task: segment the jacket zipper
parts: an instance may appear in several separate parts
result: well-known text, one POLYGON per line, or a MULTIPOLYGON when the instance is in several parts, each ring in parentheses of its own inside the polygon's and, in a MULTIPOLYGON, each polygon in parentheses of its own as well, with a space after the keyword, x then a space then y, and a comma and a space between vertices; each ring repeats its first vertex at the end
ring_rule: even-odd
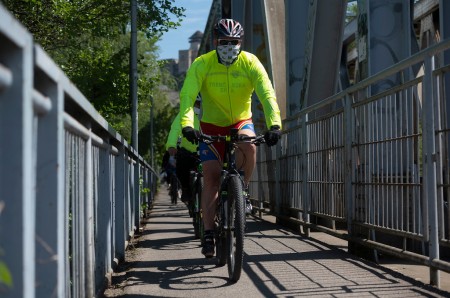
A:
POLYGON ((231 102, 230 89, 229 71, 230 66, 226 67, 227 69, 227 74, 228 90, 229 106, 229 111, 230 111, 229 113, 231 118, 230 120, 231 124, 234 124, 233 121, 234 118, 233 118, 231 102))

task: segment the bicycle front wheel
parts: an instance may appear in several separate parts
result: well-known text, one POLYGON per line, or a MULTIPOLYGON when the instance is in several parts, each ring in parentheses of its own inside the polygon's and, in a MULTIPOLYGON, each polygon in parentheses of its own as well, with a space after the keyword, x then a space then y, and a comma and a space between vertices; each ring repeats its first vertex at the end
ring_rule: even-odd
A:
POLYGON ((244 202, 242 182, 238 176, 231 176, 228 182, 228 202, 227 206, 228 210, 228 216, 230 231, 227 236, 228 236, 227 242, 229 246, 228 249, 228 256, 227 261, 229 277, 232 282, 236 282, 240 279, 243 264, 245 220, 245 206, 244 202))
POLYGON ((193 215, 194 221, 194 227, 195 237, 201 239, 203 245, 204 228, 201 210, 201 195, 203 187, 203 177, 199 176, 197 179, 195 187, 194 204, 193 208, 194 210, 194 217, 193 215))

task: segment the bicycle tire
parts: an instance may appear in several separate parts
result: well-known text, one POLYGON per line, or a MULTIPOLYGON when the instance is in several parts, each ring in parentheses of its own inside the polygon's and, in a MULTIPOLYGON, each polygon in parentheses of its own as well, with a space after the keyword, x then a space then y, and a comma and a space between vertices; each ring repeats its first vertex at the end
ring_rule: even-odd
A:
POLYGON ((227 261, 228 252, 227 239, 225 234, 224 231, 217 233, 216 238, 216 265, 220 267, 226 265, 227 261))
POLYGON ((174 173, 171 178, 171 187, 170 189, 171 203, 175 205, 177 204, 178 194, 179 184, 178 179, 174 173))
POLYGON ((244 246, 245 220, 246 220, 242 181, 239 176, 231 176, 228 182, 228 200, 226 208, 228 208, 228 215, 229 225, 231 228, 227 234, 227 261, 229 277, 232 282, 237 282, 240 278, 243 264, 244 246))
POLYGON ((228 202, 227 198, 222 197, 222 191, 220 191, 220 203, 218 207, 217 213, 215 239, 216 237, 216 263, 219 267, 223 266, 227 263, 228 253, 227 237, 228 231, 224 229, 225 209, 224 198, 228 202))
POLYGON ((201 195, 203 187, 203 178, 200 174, 196 179, 196 183, 194 189, 194 217, 194 231, 196 239, 201 239, 201 244, 203 245, 204 228, 201 210, 201 195))

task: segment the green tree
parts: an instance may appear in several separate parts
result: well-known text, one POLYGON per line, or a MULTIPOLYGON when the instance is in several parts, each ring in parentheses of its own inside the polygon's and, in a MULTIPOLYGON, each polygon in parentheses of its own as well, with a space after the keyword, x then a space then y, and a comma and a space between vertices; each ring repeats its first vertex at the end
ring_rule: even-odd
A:
MULTIPOLYGON (((116 0, 73 0, 69 1, 51 0, 3 0, 4 5, 24 24, 33 35, 36 42, 44 48, 72 81, 111 125, 126 139, 130 141, 131 129, 129 83, 129 63, 130 41, 129 30, 130 12, 130 1, 116 0)), ((161 62, 157 62, 157 50, 156 43, 163 33, 180 25, 185 8, 174 6, 174 0, 138 0, 138 70, 139 128, 149 126, 150 94, 154 94, 155 102, 162 106, 155 108, 155 133, 158 126, 167 129, 167 122, 159 126, 158 122, 172 117, 173 111, 168 107, 167 98, 157 90, 160 84, 175 85, 176 81, 167 74, 161 62)), ((140 154, 148 151, 148 146, 139 147, 140 154)), ((160 138, 154 138, 158 142, 166 142, 160 138)), ((142 138, 145 142, 146 135, 142 138)))
MULTIPOLYGON (((154 108, 153 137, 154 147, 153 149, 155 165, 158 169, 165 151, 165 145, 172 122, 179 110, 175 108, 165 100, 158 100, 158 98, 163 98, 166 96, 160 92, 154 95, 154 108)), ((145 107, 141 107, 142 116, 139 120, 139 149, 146 160, 151 160, 150 151, 150 146, 151 136, 150 129, 151 125, 150 120, 150 105, 146 105, 145 107), (146 119, 141 122, 141 118, 146 118, 146 119)))
MULTIPOLYGON (((103 37, 111 40, 115 37, 118 30, 125 32, 130 21, 130 1, 122 0, 73 0, 69 1, 55 0, 1 0, 4 4, 28 29, 34 36, 37 42, 52 56, 53 52, 63 48, 80 49, 78 41, 83 41, 85 36, 103 37)), ((180 25, 185 9, 173 5, 174 0, 138 0, 138 19, 137 28, 149 38, 159 37, 165 32, 180 25)))

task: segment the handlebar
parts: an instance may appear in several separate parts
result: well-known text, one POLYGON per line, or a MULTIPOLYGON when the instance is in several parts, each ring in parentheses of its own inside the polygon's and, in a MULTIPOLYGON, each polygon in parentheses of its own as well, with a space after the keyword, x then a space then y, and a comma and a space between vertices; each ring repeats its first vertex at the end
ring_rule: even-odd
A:
POLYGON ((265 143, 264 135, 255 136, 237 135, 235 139, 230 136, 212 135, 201 134, 199 138, 199 141, 208 144, 210 144, 214 142, 221 142, 230 141, 233 143, 245 143, 245 142, 257 145, 257 146, 261 144, 261 143, 265 143))

